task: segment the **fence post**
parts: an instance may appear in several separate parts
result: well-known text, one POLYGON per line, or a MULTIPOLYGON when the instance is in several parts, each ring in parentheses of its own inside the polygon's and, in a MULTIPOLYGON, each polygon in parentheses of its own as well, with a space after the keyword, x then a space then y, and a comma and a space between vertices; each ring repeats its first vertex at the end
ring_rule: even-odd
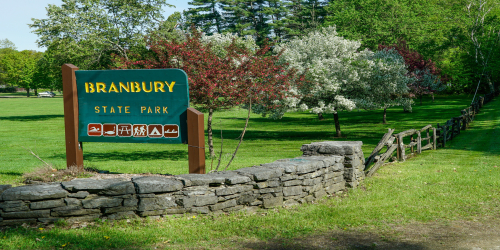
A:
POLYGON ((461 115, 462 119, 462 130, 466 130, 467 126, 467 121, 466 114, 465 110, 463 110, 461 111, 462 117, 461 115))
POLYGON ((422 150, 421 149, 421 133, 419 130, 417 133, 417 153, 420 154, 421 154, 422 150))
POLYGON ((427 129, 426 134, 427 139, 428 137, 427 143, 428 145, 431 144, 430 133, 430 129, 431 128, 427 129))
POLYGON ((433 150, 436 150, 437 148, 437 141, 436 128, 432 128, 433 130, 433 150))
POLYGON ((400 161, 403 162, 405 161, 405 149, 403 141, 403 137, 400 135, 398 135, 398 144, 399 142, 398 147, 400 152, 399 157, 400 155, 400 161))
POLYGON ((442 136, 441 134, 442 140, 442 145, 444 149, 446 145, 447 133, 447 128, 446 124, 442 126, 442 136))
MULTIPOLYGON (((410 137, 410 143, 413 143, 414 142, 414 138, 413 133, 410 137)), ((414 147, 413 144, 410 148, 411 153, 414 153, 414 147)))

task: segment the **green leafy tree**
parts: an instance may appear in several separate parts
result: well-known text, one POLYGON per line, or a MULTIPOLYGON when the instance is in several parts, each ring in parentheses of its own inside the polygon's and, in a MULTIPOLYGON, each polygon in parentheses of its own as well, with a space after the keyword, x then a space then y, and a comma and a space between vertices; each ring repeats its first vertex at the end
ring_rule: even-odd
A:
POLYGON ((1 59, 1 63, 3 70, 3 75, 6 82, 12 85, 16 85, 25 88, 27 92, 27 97, 31 96, 30 95, 30 89, 35 89, 35 95, 40 83, 37 81, 35 81, 34 77, 38 60, 40 59, 43 53, 30 50, 24 50, 20 52, 16 52, 4 55, 1 59))
POLYGON ((3 67, 1 62, 2 60, 1 58, 5 55, 17 52, 17 49, 14 43, 7 39, 3 39, 1 40, 0 41, 0 85, 7 85, 7 83, 5 80, 5 72, 3 71, 3 67))
POLYGON ((145 49, 146 42, 143 37, 156 29, 163 22, 162 7, 170 5, 163 0, 62 0, 62 6, 50 5, 46 7, 48 19, 32 19, 33 23, 29 25, 39 37, 37 45, 50 49, 59 62, 72 63, 83 69, 104 69, 111 68, 113 63, 112 56, 116 54, 127 59, 130 52, 137 52, 145 49))

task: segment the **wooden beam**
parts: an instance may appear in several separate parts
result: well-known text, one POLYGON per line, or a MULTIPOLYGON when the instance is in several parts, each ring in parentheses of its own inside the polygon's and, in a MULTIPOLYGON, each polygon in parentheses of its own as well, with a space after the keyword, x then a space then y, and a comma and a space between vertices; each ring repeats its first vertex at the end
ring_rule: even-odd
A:
POLYGON ((84 167, 83 162, 83 154, 82 143, 78 141, 78 121, 79 117, 77 88, 76 83, 75 72, 79 68, 71 64, 64 64, 62 67, 63 93, 64 101, 64 110, 65 132, 66 155, 67 167, 76 166, 79 171, 83 171, 84 167))
POLYGON ((200 112, 193 108, 188 108, 187 111, 188 142, 189 171, 189 173, 204 174, 206 173, 205 166, 205 148, 204 125, 204 115, 200 112))

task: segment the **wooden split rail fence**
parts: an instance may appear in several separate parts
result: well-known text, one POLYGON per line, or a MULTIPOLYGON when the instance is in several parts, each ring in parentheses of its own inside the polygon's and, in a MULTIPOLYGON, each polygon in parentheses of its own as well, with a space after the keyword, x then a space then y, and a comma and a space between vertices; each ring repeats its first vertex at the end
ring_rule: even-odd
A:
POLYGON ((365 162, 365 170, 366 176, 370 177, 389 159, 397 160, 403 162, 410 157, 420 153, 425 150, 435 150, 439 147, 445 147, 447 142, 453 139, 460 134, 461 130, 466 130, 474 119, 476 115, 483 106, 499 94, 499 91, 480 97, 467 108, 461 111, 462 115, 457 117, 452 118, 442 125, 438 123, 436 127, 432 127, 432 125, 428 125, 419 130, 415 129, 407 130, 394 135, 394 129, 388 129, 380 141, 365 162), (404 140, 409 136, 409 143, 405 145, 404 140), (380 153, 385 146, 386 148, 385 153, 380 153), (396 153, 396 159, 392 158, 395 151, 396 153), (375 164, 370 168, 368 167, 373 163, 375 164), (421 146, 423 142, 425 145, 421 146), (408 148, 409 152, 407 153, 408 148))

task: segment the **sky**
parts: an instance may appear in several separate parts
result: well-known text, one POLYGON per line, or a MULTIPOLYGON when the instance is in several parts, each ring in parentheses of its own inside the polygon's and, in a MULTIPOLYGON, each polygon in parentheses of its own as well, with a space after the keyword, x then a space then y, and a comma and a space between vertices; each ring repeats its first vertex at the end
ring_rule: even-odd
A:
MULTIPOLYGON (((0 12, 0 40, 7 39, 14 43, 18 51, 27 50, 45 51, 45 48, 39 48, 36 43, 38 36, 30 32, 33 30, 29 28, 28 24, 32 23, 31 18, 42 19, 47 18, 45 9, 49 4, 62 5, 62 0, 0 0, 1 5, 0 12)), ((167 0, 167 2, 176 6, 176 8, 165 8, 163 13, 165 17, 167 17, 176 11, 180 11, 187 10, 189 6, 188 3, 191 0, 167 0)))

